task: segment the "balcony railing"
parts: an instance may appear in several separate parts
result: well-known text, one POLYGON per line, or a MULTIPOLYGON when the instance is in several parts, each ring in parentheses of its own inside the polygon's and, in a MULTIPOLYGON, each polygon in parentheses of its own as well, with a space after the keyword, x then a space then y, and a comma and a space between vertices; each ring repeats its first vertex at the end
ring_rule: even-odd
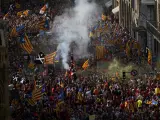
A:
POLYGON ((148 32, 150 32, 156 39, 160 44, 160 31, 158 29, 157 24, 159 24, 155 21, 149 20, 151 21, 147 20, 147 17, 142 13, 140 13, 141 23, 143 21, 144 24, 141 25, 145 25, 144 26, 148 32))
POLYGON ((143 4, 150 5, 155 5, 155 0, 141 0, 142 5, 143 4))
POLYGON ((156 38, 160 43, 160 31, 157 31, 159 30, 148 21, 146 21, 146 27, 148 31, 154 35, 155 38, 156 36, 156 38))

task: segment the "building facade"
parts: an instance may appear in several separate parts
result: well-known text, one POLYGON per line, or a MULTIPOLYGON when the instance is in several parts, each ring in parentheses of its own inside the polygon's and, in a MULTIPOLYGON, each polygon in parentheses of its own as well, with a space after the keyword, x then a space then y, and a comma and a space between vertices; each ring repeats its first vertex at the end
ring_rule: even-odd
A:
POLYGON ((128 30, 130 35, 134 39, 138 41, 141 45, 143 50, 146 51, 146 47, 148 47, 152 52, 152 56, 157 58, 160 57, 160 0, 112 0, 112 11, 114 14, 119 16, 119 24, 124 28, 128 30), (118 6, 119 8, 115 13, 115 10, 118 6))
POLYGON ((157 5, 157 23, 158 29, 160 32, 160 1, 158 0, 156 1, 157 5))
POLYGON ((4 96, 2 97, 0 97, 0 120, 9 120, 9 103, 8 98, 9 100, 8 93, 8 71, 7 73, 8 69, 8 52, 7 52, 8 50, 7 45, 8 47, 6 40, 7 42, 7 37, 6 37, 8 33, 7 26, 7 22, 3 21, 0 21, 0 96, 4 96))

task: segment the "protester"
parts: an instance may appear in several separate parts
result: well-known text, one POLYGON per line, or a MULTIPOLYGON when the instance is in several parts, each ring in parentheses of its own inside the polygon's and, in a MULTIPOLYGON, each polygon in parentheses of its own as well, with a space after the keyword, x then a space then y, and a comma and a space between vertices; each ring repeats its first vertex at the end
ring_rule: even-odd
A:
MULTIPOLYGON (((44 77, 45 75, 41 74, 39 65, 35 65, 36 68, 28 70, 28 65, 32 58, 25 54, 23 50, 19 46, 19 40, 21 33, 15 34, 10 34, 8 43, 9 63, 9 68, 10 78, 9 82, 10 102, 10 113, 13 120, 74 120, 126 120, 131 119, 136 120, 147 119, 158 120, 159 116, 160 88, 159 80, 158 82, 153 76, 141 77, 122 81, 119 77, 115 80, 109 77, 103 77, 96 72, 94 72, 87 76, 78 75, 76 79, 70 75, 65 75, 63 71, 48 72, 48 77, 44 77), (31 73, 35 73, 34 77, 31 73)), ((25 31, 33 44, 34 37, 39 34, 40 28, 40 24, 45 18, 49 16, 52 24, 55 16, 63 13, 64 7, 72 6, 71 2, 66 1, 64 2, 57 0, 50 4, 54 5, 47 11, 46 16, 41 15, 39 11, 44 4, 36 3, 36 1, 31 1, 25 5, 20 4, 21 8, 17 5, 11 4, 9 10, 9 16, 5 16, 5 20, 8 20, 8 24, 11 32, 14 27, 18 27, 24 25, 25 27, 23 32, 25 31), (22 14, 25 10, 27 14, 22 14)), ((128 34, 125 29, 119 26, 118 22, 118 18, 114 18, 113 13, 104 23, 111 27, 108 29, 111 33, 109 37, 118 40, 113 44, 116 48, 117 53, 121 52, 125 52, 126 48, 125 48, 128 41, 128 34), (123 46, 119 47, 121 43, 123 46), (119 38, 120 40, 116 39, 119 38)), ((131 50, 132 54, 127 58, 127 54, 125 57, 129 61, 131 56, 133 61, 137 61, 137 56, 139 48, 135 50, 131 50)))

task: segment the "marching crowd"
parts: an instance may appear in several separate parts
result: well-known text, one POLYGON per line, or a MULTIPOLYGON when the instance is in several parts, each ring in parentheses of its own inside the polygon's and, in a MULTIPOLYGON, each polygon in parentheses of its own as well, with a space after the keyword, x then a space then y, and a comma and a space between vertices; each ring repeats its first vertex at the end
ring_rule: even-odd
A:
POLYGON ((50 25, 54 18, 54 17, 59 14, 59 15, 62 14, 64 7, 64 5, 66 5, 65 7, 69 6, 69 1, 67 4, 67 1, 63 1, 57 0, 50 2, 50 6, 46 12, 42 16, 39 12, 45 3, 46 2, 41 2, 33 0, 31 1, 24 1, 20 3, 15 2, 11 3, 8 10, 1 10, 1 13, 4 12, 2 15, 1 19, 4 19, 9 22, 8 23, 9 32, 8 39, 9 39, 8 44, 9 50, 8 48, 9 58, 9 70, 11 74, 16 74, 16 72, 19 72, 19 69, 23 69, 24 67, 24 56, 26 53, 20 47, 20 36, 16 30, 18 28, 23 30, 20 32, 23 32, 27 34, 31 42, 37 42, 38 37, 37 37, 40 32, 41 27, 44 19, 49 19, 49 23, 50 25))
MULTIPOLYGON (((15 81, 9 81, 13 86, 9 86, 10 92, 10 110, 11 120, 77 120, 139 120, 158 120, 160 117, 159 109, 160 110, 159 104, 160 100, 160 85, 158 81, 154 78, 149 76, 140 78, 138 79, 136 78, 121 82, 123 81, 118 79, 114 81, 109 78, 101 76, 95 73, 87 76, 89 77, 80 76, 75 80, 69 77, 64 76, 63 73, 54 75, 54 78, 49 79, 45 80, 43 78, 38 78, 41 83, 36 83, 36 81, 30 81, 26 79, 22 80, 18 79, 15 81), (35 90, 38 94, 34 94, 35 90)), ((23 5, 24 8, 33 7, 32 14, 26 17, 22 17, 18 15, 16 10, 16 12, 12 10, 12 14, 7 18, 5 19, 9 21, 9 27, 12 28, 23 24, 25 27, 25 31, 30 34, 39 34, 39 21, 43 20, 43 16, 39 14, 39 9, 43 6, 34 2, 33 1, 32 5, 23 5)), ((23 69, 24 61, 24 56, 21 54, 24 53, 17 48, 17 37, 12 37, 9 41, 9 55, 10 73, 15 73, 19 71, 19 67, 23 69)), ((47 12, 48 16, 53 20, 55 15, 63 13, 64 6, 66 7, 70 5, 66 1, 62 6, 62 2, 57 0, 57 2, 51 3, 55 6, 47 12), (61 2, 61 4, 59 7, 59 2, 61 2)), ((117 22, 113 23, 113 15, 111 21, 116 27, 117 22)))
POLYGON ((42 98, 37 101, 33 104, 28 101, 28 98, 31 98, 31 94, 34 87, 35 83, 24 83, 26 82, 20 83, 18 82, 14 84, 14 90, 17 90, 18 92, 17 102, 16 103, 13 98, 10 105, 11 111, 11 115, 13 118, 13 120, 34 120, 38 119, 43 120, 88 120, 132 120, 130 119, 137 120, 158 120, 160 116, 159 112, 160 106, 159 108, 160 96, 160 86, 158 81, 150 76, 142 78, 136 79, 131 79, 127 81, 123 81, 123 83, 118 80, 114 81, 109 78, 103 78, 99 75, 94 73, 86 77, 79 76, 77 80, 75 81, 71 79, 66 78, 61 75, 57 75, 53 83, 48 82, 50 81, 41 81, 43 85, 42 87, 45 93, 42 98))

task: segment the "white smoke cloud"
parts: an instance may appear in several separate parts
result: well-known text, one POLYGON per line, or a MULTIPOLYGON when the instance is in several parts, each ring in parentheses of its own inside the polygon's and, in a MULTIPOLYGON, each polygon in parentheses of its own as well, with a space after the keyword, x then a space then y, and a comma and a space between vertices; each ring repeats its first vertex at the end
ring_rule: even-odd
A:
POLYGON ((91 15, 93 15, 98 10, 96 4, 92 2, 90 3, 86 1, 88 0, 77 0, 76 3, 75 7, 67 10, 65 10, 65 12, 63 15, 55 17, 54 23, 52 24, 56 25, 56 29, 54 26, 53 28, 56 33, 57 37, 57 40, 59 44, 57 48, 58 51, 60 51, 62 59, 62 62, 65 69, 69 69, 69 66, 67 62, 68 60, 68 55, 70 51, 70 44, 74 41, 77 45, 76 51, 76 54, 82 57, 85 54, 83 53, 87 53, 87 48, 89 40, 90 40, 88 36, 88 27, 89 23, 91 25, 94 21, 94 19, 89 19, 91 15))

